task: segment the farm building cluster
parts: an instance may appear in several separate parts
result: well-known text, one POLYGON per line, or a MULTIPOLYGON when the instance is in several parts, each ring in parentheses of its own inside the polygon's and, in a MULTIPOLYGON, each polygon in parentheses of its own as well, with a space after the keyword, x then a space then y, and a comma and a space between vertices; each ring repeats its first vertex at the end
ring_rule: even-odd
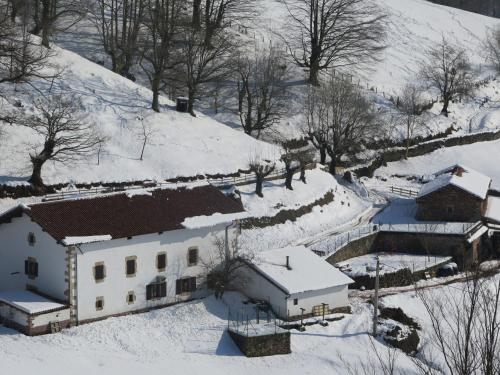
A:
POLYGON ((491 179, 466 167, 457 165, 439 172, 423 186, 415 201, 418 207, 416 215, 427 230, 412 230, 404 225, 387 228, 374 222, 366 236, 350 239, 332 254, 301 246, 295 246, 261 252, 250 260, 239 256, 237 247, 228 244, 237 243, 240 230, 239 221, 248 216, 239 197, 210 185, 199 185, 162 189, 146 189, 138 193, 124 192, 43 202, 16 207, 0 215, 0 318, 4 324, 29 335, 56 332, 64 328, 114 316, 146 311, 203 296, 209 292, 210 278, 227 259, 241 259, 237 277, 242 281, 238 290, 253 301, 263 301, 281 319, 286 320, 349 311, 348 288, 370 286, 371 276, 366 257, 381 251, 400 253, 401 258, 413 264, 413 272, 423 274, 452 260, 462 269, 494 255, 498 255, 500 223, 500 193, 491 189, 491 179), (224 244, 224 255, 213 246, 221 238, 224 244), (422 260, 419 255, 433 256, 433 260, 422 260), (442 232, 439 228, 444 222, 449 230, 442 232))

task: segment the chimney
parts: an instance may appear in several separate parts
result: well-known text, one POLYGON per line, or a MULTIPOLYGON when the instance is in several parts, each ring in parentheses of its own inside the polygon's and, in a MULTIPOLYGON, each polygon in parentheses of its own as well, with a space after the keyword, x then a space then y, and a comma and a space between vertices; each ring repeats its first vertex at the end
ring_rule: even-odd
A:
POLYGON ((286 257, 286 266, 287 270, 291 270, 289 259, 291 257, 287 256, 286 257))

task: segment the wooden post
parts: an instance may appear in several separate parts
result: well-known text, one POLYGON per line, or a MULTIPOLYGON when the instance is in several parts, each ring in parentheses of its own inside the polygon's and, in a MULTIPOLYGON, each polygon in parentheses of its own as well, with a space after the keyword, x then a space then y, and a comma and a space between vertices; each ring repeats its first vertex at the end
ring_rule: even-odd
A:
POLYGON ((374 312, 373 319, 372 334, 375 338, 377 334, 378 314, 378 308, 379 278, 379 271, 380 263, 378 255, 376 258, 376 276, 375 283, 374 304, 374 312))

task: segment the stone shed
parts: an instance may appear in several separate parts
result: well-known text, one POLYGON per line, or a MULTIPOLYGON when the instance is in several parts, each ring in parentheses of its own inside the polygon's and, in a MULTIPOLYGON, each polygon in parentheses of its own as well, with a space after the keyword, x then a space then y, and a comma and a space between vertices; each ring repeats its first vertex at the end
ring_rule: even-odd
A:
POLYGON ((429 182, 424 184, 416 200, 418 208, 416 218, 423 221, 462 222, 473 222, 480 221, 486 213, 488 202, 487 198, 489 189, 491 184, 491 178, 463 165, 455 165, 435 173, 429 182))

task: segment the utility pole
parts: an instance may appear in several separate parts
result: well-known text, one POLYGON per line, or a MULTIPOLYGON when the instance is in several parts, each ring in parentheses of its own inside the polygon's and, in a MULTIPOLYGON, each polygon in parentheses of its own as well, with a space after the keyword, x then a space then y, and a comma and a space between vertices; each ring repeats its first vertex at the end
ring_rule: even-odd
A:
POLYGON ((375 285, 374 302, 373 300, 374 306, 373 325, 372 330, 372 334, 375 338, 377 334, 378 314, 378 305, 379 283, 379 277, 380 261, 378 255, 376 258, 376 274, 375 285))

